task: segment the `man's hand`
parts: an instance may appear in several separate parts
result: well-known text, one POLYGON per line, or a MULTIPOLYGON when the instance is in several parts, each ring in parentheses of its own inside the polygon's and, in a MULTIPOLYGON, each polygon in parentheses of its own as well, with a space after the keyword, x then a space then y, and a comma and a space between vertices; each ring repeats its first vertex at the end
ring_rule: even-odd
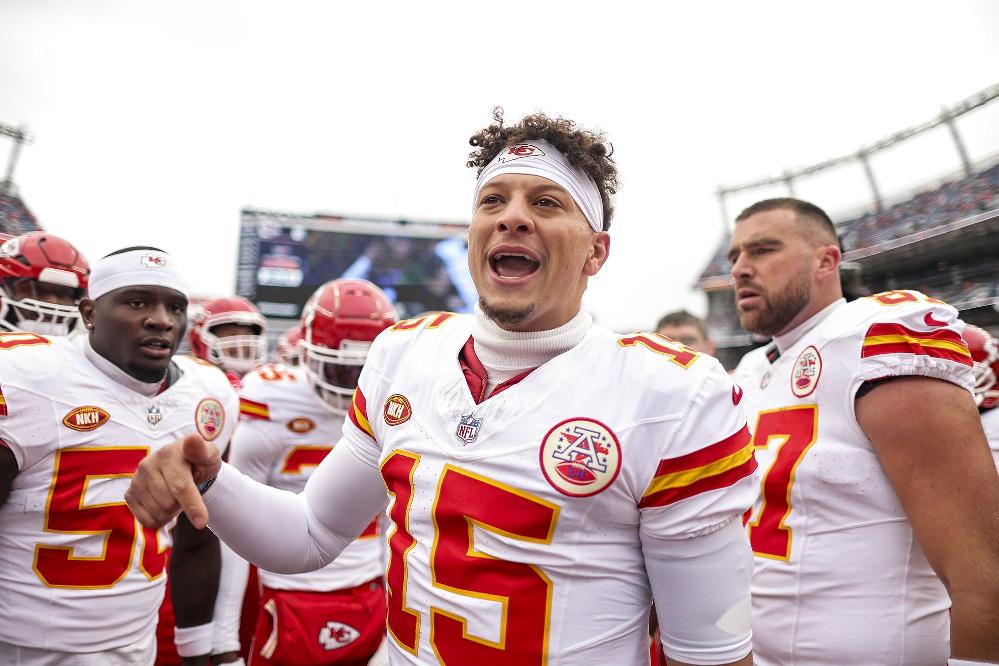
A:
POLYGON ((208 512, 197 486, 214 478, 220 472, 221 458, 218 448, 208 443, 198 434, 192 434, 165 446, 143 460, 140 464, 125 494, 127 504, 140 523, 147 528, 156 529, 168 523, 182 510, 193 526, 201 530, 208 523, 208 512))

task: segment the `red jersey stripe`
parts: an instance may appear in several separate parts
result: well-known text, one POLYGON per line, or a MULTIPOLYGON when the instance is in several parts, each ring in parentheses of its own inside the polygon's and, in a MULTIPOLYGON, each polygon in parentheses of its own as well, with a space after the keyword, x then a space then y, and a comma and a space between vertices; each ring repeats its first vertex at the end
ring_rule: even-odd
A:
POLYGON ((736 453, 742 449, 749 443, 751 437, 747 424, 741 429, 726 439, 680 457, 661 460, 654 475, 656 477, 702 467, 718 461, 736 453))
POLYGON ((266 403, 257 402, 240 397, 240 414, 245 417, 265 420, 269 420, 269 409, 266 403))
POLYGON ((639 504, 639 508, 645 508, 666 506, 702 493, 731 486, 752 474, 757 468, 755 457, 751 457, 743 463, 720 474, 703 478, 687 486, 666 489, 643 497, 639 504))

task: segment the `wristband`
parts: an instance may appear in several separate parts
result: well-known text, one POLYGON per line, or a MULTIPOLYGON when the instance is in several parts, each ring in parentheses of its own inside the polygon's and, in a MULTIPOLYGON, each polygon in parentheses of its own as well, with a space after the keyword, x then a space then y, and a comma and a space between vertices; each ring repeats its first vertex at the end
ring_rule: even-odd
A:
POLYGON ((202 483, 197 484, 197 487, 201 495, 204 495, 210 487, 214 484, 218 477, 218 474, 210 479, 202 483))
POLYGON ((954 658, 949 658, 947 662, 948 666, 994 666, 995 662, 974 661, 954 658))
POLYGON ((213 623, 208 623, 186 628, 174 627, 174 641, 179 657, 194 657, 211 654, 213 638, 213 623))

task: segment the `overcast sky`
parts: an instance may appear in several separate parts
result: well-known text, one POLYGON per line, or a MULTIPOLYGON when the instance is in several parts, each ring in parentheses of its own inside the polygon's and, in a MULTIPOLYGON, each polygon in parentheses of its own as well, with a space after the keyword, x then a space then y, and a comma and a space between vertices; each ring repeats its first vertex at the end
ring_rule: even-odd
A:
MULTIPOLYGON (((510 121, 537 109, 606 131, 622 174, 609 263, 590 284, 585 304, 602 323, 618 329, 650 328, 661 313, 684 305, 703 312, 703 303, 689 287, 713 252, 724 229, 715 189, 845 153, 939 113, 939 109, 999 81, 999 3, 990 1, 641 3, 510 1, 502 3, 0 0, 0 123, 29 125, 36 141, 25 148, 15 177, 23 197, 47 230, 69 238, 92 260, 127 244, 155 244, 178 256, 196 292, 219 295, 233 291, 240 207, 417 219, 468 220, 475 174, 464 166, 468 136, 490 121, 490 108, 502 105, 510 121)), ((944 131, 874 160, 880 183, 889 195, 959 167, 944 131)), ((799 186, 798 193, 835 212, 862 203, 868 194, 859 170, 847 168, 799 186)), ((998 102, 959 123, 974 160, 999 154, 998 102)), ((763 190, 729 201, 730 217, 754 200, 781 192, 763 190)), ((5 162, 10 141, 0 140, 0 161, 5 162)))

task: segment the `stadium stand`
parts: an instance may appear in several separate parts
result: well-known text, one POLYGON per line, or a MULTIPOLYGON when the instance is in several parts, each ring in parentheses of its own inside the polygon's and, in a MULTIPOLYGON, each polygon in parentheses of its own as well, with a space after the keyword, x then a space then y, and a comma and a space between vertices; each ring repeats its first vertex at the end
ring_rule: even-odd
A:
POLYGON ((0 191, 0 233, 11 235, 17 235, 41 229, 34 215, 27 207, 17 194, 9 190, 6 192, 0 191))

